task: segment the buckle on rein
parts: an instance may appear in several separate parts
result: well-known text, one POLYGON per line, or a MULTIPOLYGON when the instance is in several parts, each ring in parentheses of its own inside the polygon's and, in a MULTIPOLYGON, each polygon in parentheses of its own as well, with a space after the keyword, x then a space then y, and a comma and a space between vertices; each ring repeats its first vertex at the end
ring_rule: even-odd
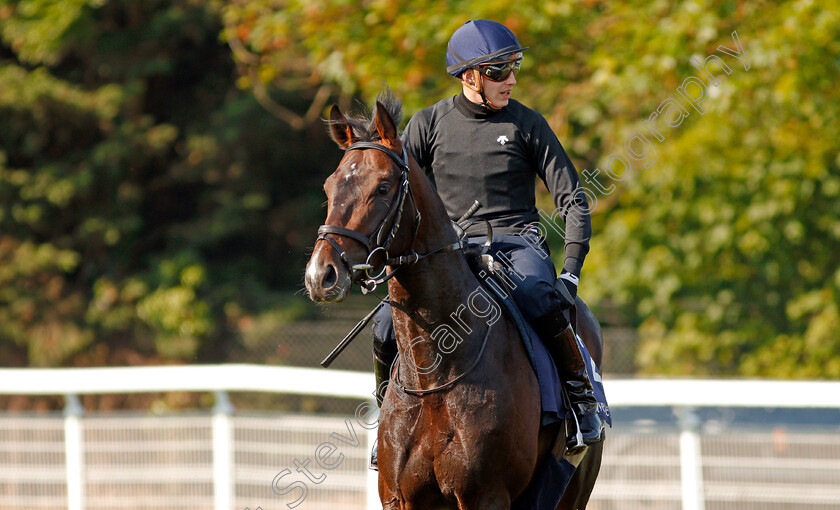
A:
POLYGON ((363 294, 373 293, 377 286, 385 280, 380 280, 386 272, 387 268, 388 252, 382 247, 380 246, 373 249, 368 255, 365 263, 355 264, 351 266, 351 270, 356 271, 363 271, 367 279, 362 279, 359 283, 360 287, 363 294), (383 264, 381 271, 377 274, 375 276, 370 274, 370 270, 374 267, 371 263, 372 256, 379 250, 382 250, 386 259, 386 264, 383 264))
POLYGON ((420 260, 421 256, 412 250, 411 254, 399 256, 394 258, 390 258, 388 252, 382 247, 377 247, 369 254, 365 263, 351 265, 351 269, 355 271, 363 271, 367 277, 359 282, 360 288, 363 294, 372 293, 378 286, 391 278, 396 273, 400 266, 413 264, 420 260), (371 258, 378 250, 382 250, 385 255, 385 261, 379 273, 374 276, 370 274, 370 270, 374 267, 371 263, 371 258), (386 274, 387 266, 397 266, 394 270, 386 274))

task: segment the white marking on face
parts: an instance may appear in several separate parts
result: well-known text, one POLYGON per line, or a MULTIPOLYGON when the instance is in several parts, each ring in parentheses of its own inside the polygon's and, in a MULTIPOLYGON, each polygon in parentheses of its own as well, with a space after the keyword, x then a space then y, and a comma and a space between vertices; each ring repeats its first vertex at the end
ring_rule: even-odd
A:
POLYGON ((345 181, 347 181, 356 174, 356 171, 355 171, 357 163, 353 163, 350 168, 351 168, 351 172, 350 172, 344 177, 345 181))
POLYGON ((306 268, 306 280, 313 283, 317 281, 317 271, 316 264, 309 263, 306 268))

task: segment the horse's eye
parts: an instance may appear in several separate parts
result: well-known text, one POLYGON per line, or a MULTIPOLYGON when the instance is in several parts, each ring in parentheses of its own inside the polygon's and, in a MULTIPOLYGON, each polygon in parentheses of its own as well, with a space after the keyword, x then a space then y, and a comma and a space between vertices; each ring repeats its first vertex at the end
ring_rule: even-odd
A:
POLYGON ((377 194, 384 195, 388 193, 390 189, 390 184, 388 183, 381 183, 376 189, 377 194))

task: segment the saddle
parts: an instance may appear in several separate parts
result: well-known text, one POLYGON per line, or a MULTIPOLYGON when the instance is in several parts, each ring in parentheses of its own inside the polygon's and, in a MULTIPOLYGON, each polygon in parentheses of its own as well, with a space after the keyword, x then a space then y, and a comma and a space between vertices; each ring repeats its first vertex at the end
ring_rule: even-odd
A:
MULTIPOLYGON (((511 294, 513 290, 512 285, 513 281, 508 274, 508 268, 495 259, 487 252, 489 248, 489 243, 492 243, 492 234, 488 234, 488 238, 489 242, 482 245, 472 244, 467 244, 464 250, 464 254, 467 260, 469 266, 475 276, 481 280, 492 279, 506 294, 511 294)), ((577 332, 577 306, 576 304, 564 311, 564 315, 571 325, 573 330, 577 332)))

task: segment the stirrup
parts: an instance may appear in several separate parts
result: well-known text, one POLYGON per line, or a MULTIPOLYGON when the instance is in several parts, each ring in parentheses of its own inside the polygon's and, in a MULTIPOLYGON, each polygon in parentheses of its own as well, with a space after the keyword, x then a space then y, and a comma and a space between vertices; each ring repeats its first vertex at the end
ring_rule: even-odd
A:
POLYGON ((566 446, 568 455, 575 455, 584 451, 589 445, 585 444, 578 417, 573 411, 571 414, 573 418, 572 429, 572 433, 566 435, 566 446))
MULTIPOLYGON (((599 428, 597 437, 588 439, 585 438, 582 431, 581 417, 573 411, 571 414, 574 418, 572 432, 566 435, 566 446, 569 453, 573 455, 581 452, 589 446, 603 441, 604 424, 600 417, 596 418, 599 428)), ((585 415, 582 419, 586 419, 585 415)))

